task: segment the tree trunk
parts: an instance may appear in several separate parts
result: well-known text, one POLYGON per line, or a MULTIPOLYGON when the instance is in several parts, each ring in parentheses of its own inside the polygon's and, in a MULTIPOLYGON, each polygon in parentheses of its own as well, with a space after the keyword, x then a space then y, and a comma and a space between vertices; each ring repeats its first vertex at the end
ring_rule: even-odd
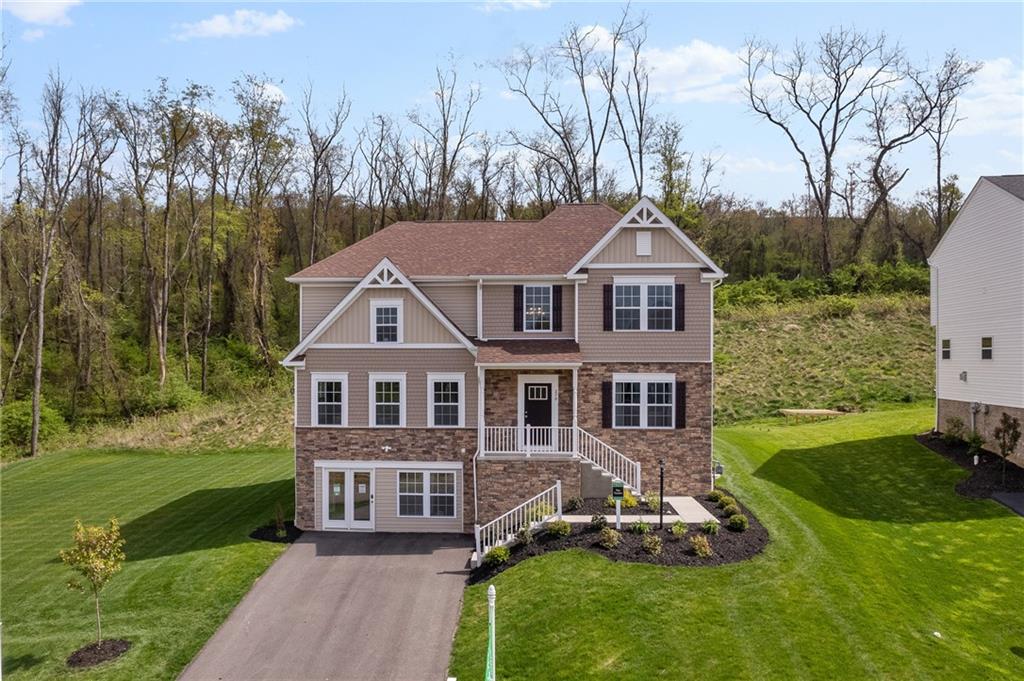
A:
POLYGON ((101 622, 100 603, 99 592, 94 589, 94 595, 96 619, 97 635, 97 644, 100 644, 102 640, 101 629, 101 622))

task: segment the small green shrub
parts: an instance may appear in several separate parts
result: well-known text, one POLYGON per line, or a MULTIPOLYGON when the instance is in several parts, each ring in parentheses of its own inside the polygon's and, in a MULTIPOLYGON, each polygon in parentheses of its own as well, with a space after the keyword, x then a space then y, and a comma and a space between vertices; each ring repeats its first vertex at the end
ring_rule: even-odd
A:
POLYGON ((641 549, 646 553, 653 556, 659 556, 662 552, 663 547, 661 538, 659 536, 652 534, 645 534, 641 541, 641 549))
POLYGON ((524 525, 516 532, 515 539, 516 544, 520 546, 528 546, 534 542, 534 536, 532 530, 526 525, 524 525))
POLYGON ((598 530, 607 527, 608 523, 606 516, 599 514, 593 514, 589 525, 591 529, 598 530))
POLYGON ((708 538, 703 534, 698 534, 690 536, 689 540, 691 548, 696 555, 700 558, 708 558, 712 555, 712 551, 708 538))
POLYGON ((844 295, 836 296, 825 296, 821 298, 817 312, 817 317, 825 319, 836 319, 849 317, 853 314, 857 306, 856 301, 849 297, 844 295))
POLYGON ((720 527, 719 523, 712 520, 707 520, 702 524, 701 529, 704 534, 711 535, 717 535, 719 531, 720 527))
POLYGON ((508 562, 510 558, 510 552, 508 547, 504 546, 497 546, 488 551, 484 558, 485 565, 494 566, 504 564, 508 562))
POLYGON ((713 490, 707 494, 707 500, 716 504, 724 495, 722 491, 715 489, 717 490, 713 490))
MULTIPOLYGON (((0 446, 21 449, 27 448, 30 444, 32 416, 32 404, 30 399, 8 403, 0 409, 0 446)), ((53 437, 65 434, 68 429, 63 417, 59 412, 46 404, 45 400, 41 400, 40 407, 40 422, 39 439, 41 443, 53 437)))
POLYGON ((980 454, 984 445, 984 439, 982 435, 976 431, 972 431, 966 438, 965 440, 968 450, 968 454, 974 455, 976 454, 980 454))
POLYGON ((621 533, 610 527, 605 527, 601 529, 598 541, 598 545, 603 548, 609 550, 613 549, 618 546, 621 540, 621 533))
POLYGON ((645 496, 648 507, 653 510, 651 511, 658 512, 661 510, 662 501, 659 495, 653 494, 649 494, 645 496))
POLYGON ((578 510, 582 508, 584 504, 584 499, 580 496, 572 496, 564 504, 563 512, 570 513, 578 510))
POLYGON ((282 539, 287 537, 287 530, 285 520, 283 507, 281 503, 277 502, 275 509, 275 534, 277 538, 282 539))
POLYGON ((571 534, 572 528, 570 523, 564 520, 551 520, 546 523, 545 529, 554 536, 559 537, 565 537, 571 534))
POLYGON ((747 530, 749 526, 749 520, 744 514, 737 514, 730 517, 728 521, 728 529, 735 531, 742 532, 747 530))
POLYGON ((629 527, 629 531, 634 534, 645 535, 649 534, 651 531, 651 527, 647 522, 643 521, 636 521, 631 523, 629 527))
MULTIPOLYGON (((621 503, 621 507, 625 509, 637 508, 639 504, 639 499, 631 493, 629 489, 625 489, 621 503)), ((615 500, 610 494, 605 501, 605 505, 611 508, 615 508, 615 500)))
POLYGON ((669 530, 673 540, 680 541, 687 531, 687 525, 680 520, 676 520, 672 525, 669 530))
POLYGON ((722 509, 723 514, 727 517, 731 517, 736 515, 740 513, 740 510, 737 504, 730 504, 722 509))
POLYGON ((538 522, 550 516, 555 514, 556 510, 553 505, 545 502, 542 502, 531 507, 527 513, 527 519, 531 522, 538 522))
POLYGON ((718 499, 717 506, 719 509, 723 509, 728 506, 736 504, 736 499, 730 496, 723 496, 718 499))
POLYGON ((942 435, 942 440, 949 445, 954 445, 962 443, 965 438, 966 431, 963 420, 956 416, 946 419, 946 428, 942 435))

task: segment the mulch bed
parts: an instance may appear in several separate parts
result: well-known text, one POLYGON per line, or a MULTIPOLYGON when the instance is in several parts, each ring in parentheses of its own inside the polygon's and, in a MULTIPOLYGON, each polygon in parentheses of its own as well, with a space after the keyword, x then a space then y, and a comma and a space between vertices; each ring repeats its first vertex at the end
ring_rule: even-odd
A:
POLYGON ((98 643, 92 643, 77 650, 67 658, 66 663, 68 667, 77 668, 87 668, 118 658, 130 649, 132 642, 122 639, 105 639, 98 643))
POLYGON ((297 528, 292 521, 285 521, 286 537, 278 537, 276 524, 272 523, 259 527, 248 535, 253 539, 277 543, 292 543, 298 539, 303 533, 302 529, 297 528))
POLYGON ((976 467, 973 462, 973 454, 969 454, 966 443, 949 444, 943 440, 941 436, 931 432, 926 432, 916 436, 917 441, 926 447, 971 472, 971 476, 959 482, 955 488, 957 493, 968 498, 990 498, 993 492, 1024 492, 1024 469, 1010 462, 1006 462, 1006 483, 1003 485, 1003 459, 996 454, 983 450, 979 453, 979 462, 976 467))
MULTIPOLYGON (((619 545, 613 549, 604 549, 597 545, 599 532, 588 525, 574 525, 571 535, 564 537, 556 537, 542 530, 537 532, 534 542, 526 546, 510 545, 510 558, 507 563, 495 566, 481 565, 471 571, 469 582, 473 584, 488 581, 499 573, 524 560, 554 551, 576 548, 594 552, 616 561, 673 566, 712 566, 739 562, 754 557, 764 549, 769 539, 768 531, 747 508, 739 506, 750 522, 746 532, 734 532, 725 527, 727 519, 716 504, 701 497, 696 499, 722 523, 718 535, 706 535, 712 548, 713 556, 704 559, 697 557, 690 548, 689 537, 701 533, 700 525, 689 524, 686 535, 678 540, 670 534, 671 523, 666 521, 664 529, 658 531, 656 521, 652 526, 652 533, 662 538, 663 551, 659 556, 649 555, 641 549, 642 535, 631 533, 628 525, 624 522, 619 545)), ((614 528, 614 509, 611 514, 603 513, 614 528)), ((583 514, 580 510, 573 513, 583 514)))
MULTIPOLYGON (((563 513, 575 515, 585 515, 590 516, 595 514, 606 515, 614 519, 615 511, 614 506, 608 507, 604 499, 584 499, 582 508, 570 511, 563 509, 563 513)), ((631 508, 627 508, 623 505, 621 510, 623 515, 656 515, 657 511, 648 506, 645 502, 640 502, 638 507, 631 508)))

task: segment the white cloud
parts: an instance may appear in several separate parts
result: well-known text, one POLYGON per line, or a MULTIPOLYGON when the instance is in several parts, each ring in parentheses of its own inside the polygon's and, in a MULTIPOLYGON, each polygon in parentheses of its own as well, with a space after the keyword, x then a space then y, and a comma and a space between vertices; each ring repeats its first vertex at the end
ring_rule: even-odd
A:
POLYGON ((288 99, 283 90, 279 86, 268 82, 261 85, 261 93, 264 98, 272 101, 287 102, 288 99))
POLYGON ((1012 60, 1004 57, 984 62, 982 68, 976 75, 974 84, 964 91, 959 103, 958 114, 963 119, 955 130, 953 134, 968 136, 992 134, 1020 137, 1024 132, 1024 69, 1014 64, 1012 60))
POLYGON ((486 0, 483 4, 479 6, 479 9, 485 12, 505 11, 540 10, 549 8, 552 3, 548 0, 486 0))
POLYGON ((664 95, 676 102, 712 102, 739 101, 742 97, 739 76, 744 69, 737 53, 721 46, 711 44, 695 38, 690 43, 677 46, 669 49, 653 48, 645 51, 644 57, 651 68, 651 92, 664 95))
POLYGON ((604 52, 611 52, 613 45, 613 37, 611 31, 600 25, 583 26, 577 32, 581 37, 586 36, 588 40, 592 43, 597 51, 604 52))
POLYGON ((518 99, 518 95, 507 89, 504 89, 499 92, 499 97, 504 100, 509 101, 514 101, 518 99))
POLYGON ((240 9, 230 14, 218 14, 194 23, 186 23, 178 25, 174 37, 179 40, 187 40, 195 38, 216 38, 261 37, 286 31, 302 23, 281 10, 271 14, 261 11, 240 9))
POLYGON ((722 157, 720 164, 722 168, 728 172, 739 174, 751 173, 756 174, 785 174, 798 172, 799 168, 796 163, 791 162, 783 163, 768 159, 764 159, 754 156, 738 156, 727 154, 722 157))
POLYGON ((70 8, 80 4, 82 0, 6 0, 2 4, 4 9, 26 23, 54 26, 66 26, 72 23, 68 15, 70 8))
POLYGON ((21 33, 22 40, 26 42, 33 42, 44 37, 46 33, 45 29, 37 28, 27 29, 21 33))

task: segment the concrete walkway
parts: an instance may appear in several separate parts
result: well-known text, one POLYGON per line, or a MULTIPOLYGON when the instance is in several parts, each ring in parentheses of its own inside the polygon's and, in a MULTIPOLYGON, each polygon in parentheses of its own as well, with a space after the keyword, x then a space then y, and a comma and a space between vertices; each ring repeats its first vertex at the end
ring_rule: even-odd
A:
MULTIPOLYGON (((700 524, 709 520, 719 522, 717 518, 703 507, 694 497, 668 496, 664 499, 668 507, 664 515, 665 522, 670 524, 679 520, 688 524, 700 524)), ((660 514, 629 514, 623 513, 621 519, 623 523, 630 523, 638 521, 651 522, 658 522, 660 514)), ((573 523, 590 523, 591 516, 563 514, 563 520, 573 523)), ((611 522, 615 517, 615 508, 611 508, 604 514, 611 522)))
POLYGON ((992 495, 995 499, 1009 508, 1019 515, 1024 517, 1024 492, 1018 492, 1014 493, 1008 492, 997 492, 992 495))
POLYGON ((464 535, 327 533, 307 532, 268 569, 181 675, 182 680, 235 679, 372 679, 376 680, 445 679, 471 551, 470 538, 464 535))

